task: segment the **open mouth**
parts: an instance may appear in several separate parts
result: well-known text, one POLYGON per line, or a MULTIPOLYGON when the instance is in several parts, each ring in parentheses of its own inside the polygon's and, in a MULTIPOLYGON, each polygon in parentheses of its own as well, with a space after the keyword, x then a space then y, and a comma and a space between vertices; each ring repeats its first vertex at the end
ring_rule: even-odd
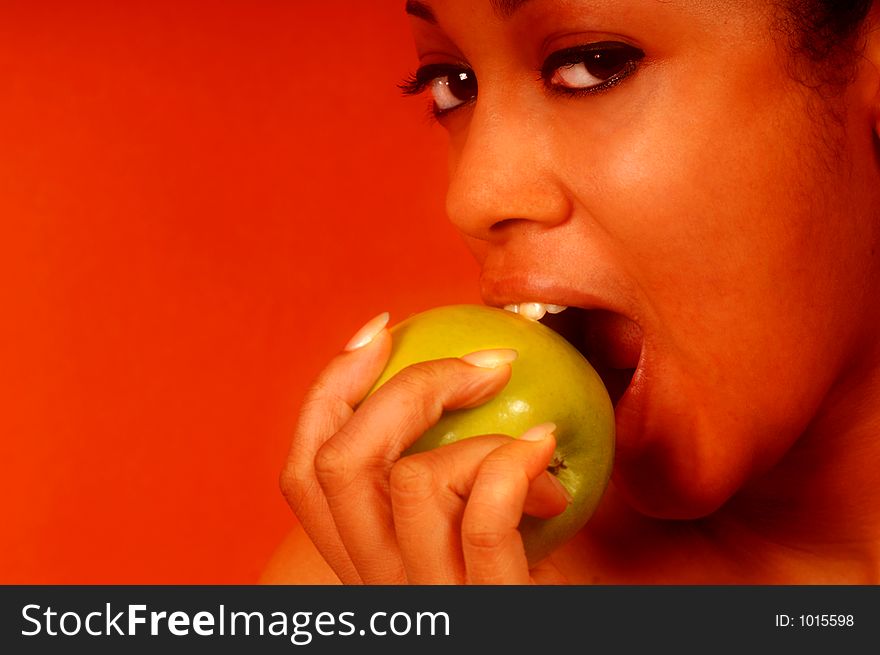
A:
POLYGON ((629 386, 639 363, 643 341, 642 331, 638 324, 620 314, 606 310, 570 307, 556 314, 547 313, 540 321, 560 334, 583 354, 600 376, 615 407, 629 386))

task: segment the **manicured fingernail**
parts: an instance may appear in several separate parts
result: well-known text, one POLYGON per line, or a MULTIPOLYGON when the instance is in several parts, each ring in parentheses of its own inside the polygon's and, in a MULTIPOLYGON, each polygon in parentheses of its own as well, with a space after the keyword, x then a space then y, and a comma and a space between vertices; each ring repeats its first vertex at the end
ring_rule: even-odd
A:
POLYGON ((345 351, 353 351, 363 347, 370 343, 386 326, 390 318, 389 312, 383 312, 366 323, 351 339, 344 348, 345 351))
POLYGON ((533 427, 528 430, 522 435, 520 437, 521 440, 530 441, 541 441, 545 439, 555 432, 557 426, 553 422, 548 422, 533 427))
POLYGON ((496 368, 504 364, 508 364, 516 360, 518 354, 516 350, 510 349, 492 349, 473 352, 462 356, 461 359, 467 363, 480 368, 496 368))
POLYGON ((551 473, 547 471, 545 471, 546 476, 550 479, 551 482, 557 489, 565 499, 568 504, 572 503, 574 499, 570 492, 569 492, 557 477, 551 473))

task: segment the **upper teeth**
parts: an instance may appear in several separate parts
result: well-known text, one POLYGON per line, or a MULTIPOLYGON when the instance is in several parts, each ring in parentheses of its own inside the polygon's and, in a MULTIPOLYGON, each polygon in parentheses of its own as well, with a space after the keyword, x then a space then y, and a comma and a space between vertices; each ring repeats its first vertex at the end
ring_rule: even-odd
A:
POLYGON ((557 314, 568 308, 566 306, 536 302, 528 302, 524 303, 506 305, 503 309, 522 315, 527 318, 536 321, 542 319, 546 313, 557 314))

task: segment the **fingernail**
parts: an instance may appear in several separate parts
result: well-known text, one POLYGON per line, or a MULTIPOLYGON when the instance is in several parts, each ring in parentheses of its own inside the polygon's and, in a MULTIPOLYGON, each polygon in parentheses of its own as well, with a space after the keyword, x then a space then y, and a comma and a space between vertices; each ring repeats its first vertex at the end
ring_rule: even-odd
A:
POLYGON ((553 484, 562 495, 565 499, 568 504, 572 503, 574 499, 570 492, 566 488, 556 476, 549 472, 545 471, 546 474, 553 484))
POLYGON ((386 326, 390 318, 389 312, 383 312, 366 323, 351 339, 344 348, 345 351, 353 351, 363 347, 370 343, 386 326))
POLYGON ((504 364, 508 364, 516 360, 518 354, 516 350, 510 349, 492 349, 473 352, 462 356, 461 359, 467 363, 480 368, 496 368, 504 364))
POLYGON ((530 441, 541 441, 545 439, 555 432, 557 426, 553 422, 548 422, 533 427, 528 430, 522 435, 520 437, 521 440, 530 441))

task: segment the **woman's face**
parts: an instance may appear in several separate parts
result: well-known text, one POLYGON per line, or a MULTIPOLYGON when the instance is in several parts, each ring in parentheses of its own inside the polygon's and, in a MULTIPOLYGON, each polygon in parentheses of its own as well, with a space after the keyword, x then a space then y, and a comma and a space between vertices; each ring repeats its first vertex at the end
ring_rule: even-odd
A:
POLYGON ((480 0, 426 0, 408 3, 422 72, 415 77, 434 98, 438 119, 450 136, 449 214, 482 264, 482 288, 486 303, 499 306, 532 301, 580 307, 588 312, 571 312, 587 339, 589 355, 613 389, 621 375, 625 382, 616 405, 618 436, 614 483, 637 509, 654 516, 688 518, 709 514, 751 478, 777 461, 820 413, 833 412, 828 391, 850 384, 862 366, 874 365, 876 273, 872 257, 877 240, 877 170, 868 87, 876 72, 863 71, 836 102, 792 79, 792 62, 767 1, 721 0, 529 0, 521 3, 480 0))

